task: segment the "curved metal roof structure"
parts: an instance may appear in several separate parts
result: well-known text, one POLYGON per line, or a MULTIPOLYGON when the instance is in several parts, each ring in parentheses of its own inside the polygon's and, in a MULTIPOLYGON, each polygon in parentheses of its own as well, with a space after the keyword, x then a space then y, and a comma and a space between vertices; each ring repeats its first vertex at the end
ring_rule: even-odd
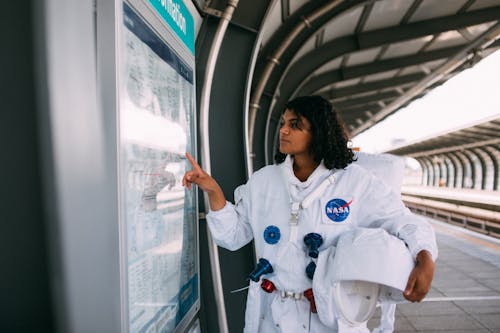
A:
POLYGON ((393 148, 387 152, 392 154, 413 157, 419 162, 423 173, 422 185, 431 186, 443 186, 459 188, 470 188, 478 190, 488 190, 495 191, 499 189, 500 181, 500 118, 495 117, 473 125, 452 130, 429 138, 406 144, 393 148))
POLYGON ((493 146, 500 147, 500 118, 488 120, 472 126, 464 127, 446 132, 439 135, 435 135, 429 138, 417 141, 418 142, 404 144, 386 151, 392 154, 417 158, 424 156, 429 156, 451 152, 488 146, 493 146))
MULTIPOLYGON (((259 36, 255 46, 255 68, 251 68, 248 75, 247 99, 248 137, 251 156, 255 156, 257 168, 271 161, 275 146, 279 116, 286 102, 296 96, 308 94, 319 94, 329 99, 340 112, 352 136, 362 132, 464 69, 468 68, 500 47, 500 0, 344 0, 328 1, 308 0, 281 0, 264 2, 239 1, 231 23, 241 28, 253 31, 259 36)), ((223 9, 226 1, 198 1, 201 10, 212 15, 223 9)))

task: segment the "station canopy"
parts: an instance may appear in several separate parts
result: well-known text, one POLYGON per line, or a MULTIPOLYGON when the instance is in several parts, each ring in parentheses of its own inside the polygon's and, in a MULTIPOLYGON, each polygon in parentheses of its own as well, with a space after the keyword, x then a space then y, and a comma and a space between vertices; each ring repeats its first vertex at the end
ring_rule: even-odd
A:
POLYGON ((264 86, 262 95, 273 96, 268 111, 278 115, 287 100, 295 96, 314 94, 319 94, 329 99, 340 112, 351 134, 355 135, 367 129, 415 99, 421 97, 459 72, 470 67, 500 47, 500 0, 391 0, 369 1, 317 1, 282 0, 276 2, 269 15, 263 28, 262 48, 258 56, 256 70, 253 78, 254 96, 259 84, 264 86), (266 67, 272 67, 271 75, 266 75, 266 67))
POLYGON ((403 156, 407 156, 417 158, 424 156, 432 156, 451 152, 467 150, 475 148, 483 148, 489 146, 500 147, 500 118, 486 120, 476 124, 450 130, 437 135, 411 143, 404 144, 390 149, 387 153, 403 156))
MULTIPOLYGON (((270 157, 276 146, 280 115, 289 99, 303 95, 318 94, 328 99, 340 113, 352 138, 366 130, 413 101, 423 96, 458 73, 473 66, 500 47, 500 0, 327 0, 284 0, 266 1, 240 0, 230 24, 260 35, 251 61, 256 65, 246 74, 251 86, 248 94, 249 134, 251 151, 257 157, 261 155, 261 138, 265 138, 266 156, 270 157)), ((198 6, 208 13, 222 12, 227 4, 226 0, 203 1, 197 0, 198 6)))

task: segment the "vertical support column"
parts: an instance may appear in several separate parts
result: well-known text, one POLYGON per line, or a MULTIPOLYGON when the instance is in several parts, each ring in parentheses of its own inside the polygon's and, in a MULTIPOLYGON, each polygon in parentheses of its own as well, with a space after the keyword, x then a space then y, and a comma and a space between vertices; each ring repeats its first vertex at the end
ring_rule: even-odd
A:
MULTIPOLYGON (((38 99, 40 110, 42 146, 45 209, 50 222, 49 239, 51 263, 50 267, 58 332, 121 332, 120 301, 120 276, 119 229, 118 220, 116 116, 115 109, 103 109, 98 90, 96 35, 96 15, 94 1, 64 0, 45 0, 37 3, 38 7, 36 13, 40 20, 37 30, 43 43, 38 49, 40 75, 36 83, 40 92, 38 99)), ((109 10, 108 23, 113 27, 115 1, 102 1, 109 10)), ((108 98, 113 99, 115 90, 108 98)))
POLYGON ((444 154, 443 156, 443 160, 446 167, 446 186, 449 187, 453 187, 454 182, 455 178, 455 169, 454 165, 447 155, 444 154))
POLYGON ((500 148, 496 146, 488 146, 483 148, 486 153, 488 153, 491 158, 493 162, 494 172, 493 171, 494 176, 493 181, 493 190, 498 190, 499 188, 500 178, 499 180, 500 174, 499 166, 500 164, 500 148))
POLYGON ((455 188, 459 188, 461 187, 462 173, 462 167, 460 163, 456 157, 450 153, 449 152, 445 154, 445 155, 449 160, 452 164, 454 170, 453 177, 454 180, 452 185, 451 183, 451 187, 455 188))
POLYGON ((481 189, 484 190, 493 190, 494 168, 493 161, 491 156, 483 149, 479 148, 476 148, 471 150, 479 159, 481 163, 482 170, 481 189))
POLYGON ((422 159, 424 162, 426 166, 427 172, 427 177, 426 186, 433 186, 434 178, 434 168, 432 163, 429 157, 422 157, 422 159))
POLYGON ((462 152, 457 151, 452 154, 454 155, 459 159, 462 164, 463 169, 462 182, 462 188, 473 188, 474 174, 473 166, 466 155, 462 152))
POLYGON ((476 154, 469 150, 464 150, 462 153, 465 155, 468 160, 471 166, 472 174, 472 189, 481 189, 481 185, 482 171, 483 171, 480 160, 479 159, 476 154))

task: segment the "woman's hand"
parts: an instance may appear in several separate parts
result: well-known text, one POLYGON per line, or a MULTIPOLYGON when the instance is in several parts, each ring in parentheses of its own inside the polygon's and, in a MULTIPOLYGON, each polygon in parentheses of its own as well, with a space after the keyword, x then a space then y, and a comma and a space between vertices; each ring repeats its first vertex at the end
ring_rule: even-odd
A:
POLYGON ((208 195, 211 210, 215 211, 221 209, 225 206, 226 200, 222 191, 218 184, 209 174, 205 172, 189 153, 186 153, 186 157, 191 164, 193 168, 191 171, 187 171, 184 176, 182 180, 182 185, 190 189, 193 183, 197 185, 201 190, 205 191, 208 195))
POLYGON ((434 269, 435 265, 431 255, 428 251, 422 249, 417 255, 417 262, 409 277, 405 290, 403 294, 406 299, 412 302, 420 302, 427 294, 429 292, 434 273, 434 269))
POLYGON ((182 180, 182 185, 188 187, 186 188, 191 189, 192 183, 194 183, 199 186, 199 188, 206 192, 210 192, 210 191, 215 189, 216 186, 213 184, 216 184, 215 180, 203 170, 200 166, 189 153, 186 153, 186 157, 192 166, 192 170, 186 172, 182 180))

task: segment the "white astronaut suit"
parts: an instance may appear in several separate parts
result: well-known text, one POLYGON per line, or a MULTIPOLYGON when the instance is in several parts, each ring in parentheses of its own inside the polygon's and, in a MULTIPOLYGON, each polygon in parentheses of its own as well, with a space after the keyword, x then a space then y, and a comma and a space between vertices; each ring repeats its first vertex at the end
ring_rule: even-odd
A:
MULTIPOLYGON (((244 332, 287 332, 344 332, 347 328, 323 324, 316 313, 312 313, 309 300, 302 293, 312 287, 312 281, 305 273, 307 266, 316 259, 310 257, 303 239, 309 233, 319 233, 323 241, 319 249, 320 253, 335 246, 340 235, 347 231, 359 228, 382 228, 405 242, 413 258, 422 250, 428 250, 434 259, 438 256, 433 228, 422 218, 412 214, 403 204, 398 193, 354 162, 343 170, 329 170, 321 163, 304 183, 297 179, 293 172, 293 160, 288 156, 284 162, 278 165, 267 166, 254 173, 247 183, 235 189, 235 204, 227 203, 221 210, 208 212, 207 219, 213 237, 218 245, 230 250, 237 250, 254 239, 257 258, 265 258, 272 266, 273 272, 261 276, 274 284, 275 290, 269 294, 262 289, 260 282, 250 282, 247 301, 244 332), (297 219, 291 218, 291 213, 298 213, 297 219)), ((367 332, 366 326, 348 328, 347 332, 367 332)), ((339 267, 327 267, 333 271, 339 267)))

